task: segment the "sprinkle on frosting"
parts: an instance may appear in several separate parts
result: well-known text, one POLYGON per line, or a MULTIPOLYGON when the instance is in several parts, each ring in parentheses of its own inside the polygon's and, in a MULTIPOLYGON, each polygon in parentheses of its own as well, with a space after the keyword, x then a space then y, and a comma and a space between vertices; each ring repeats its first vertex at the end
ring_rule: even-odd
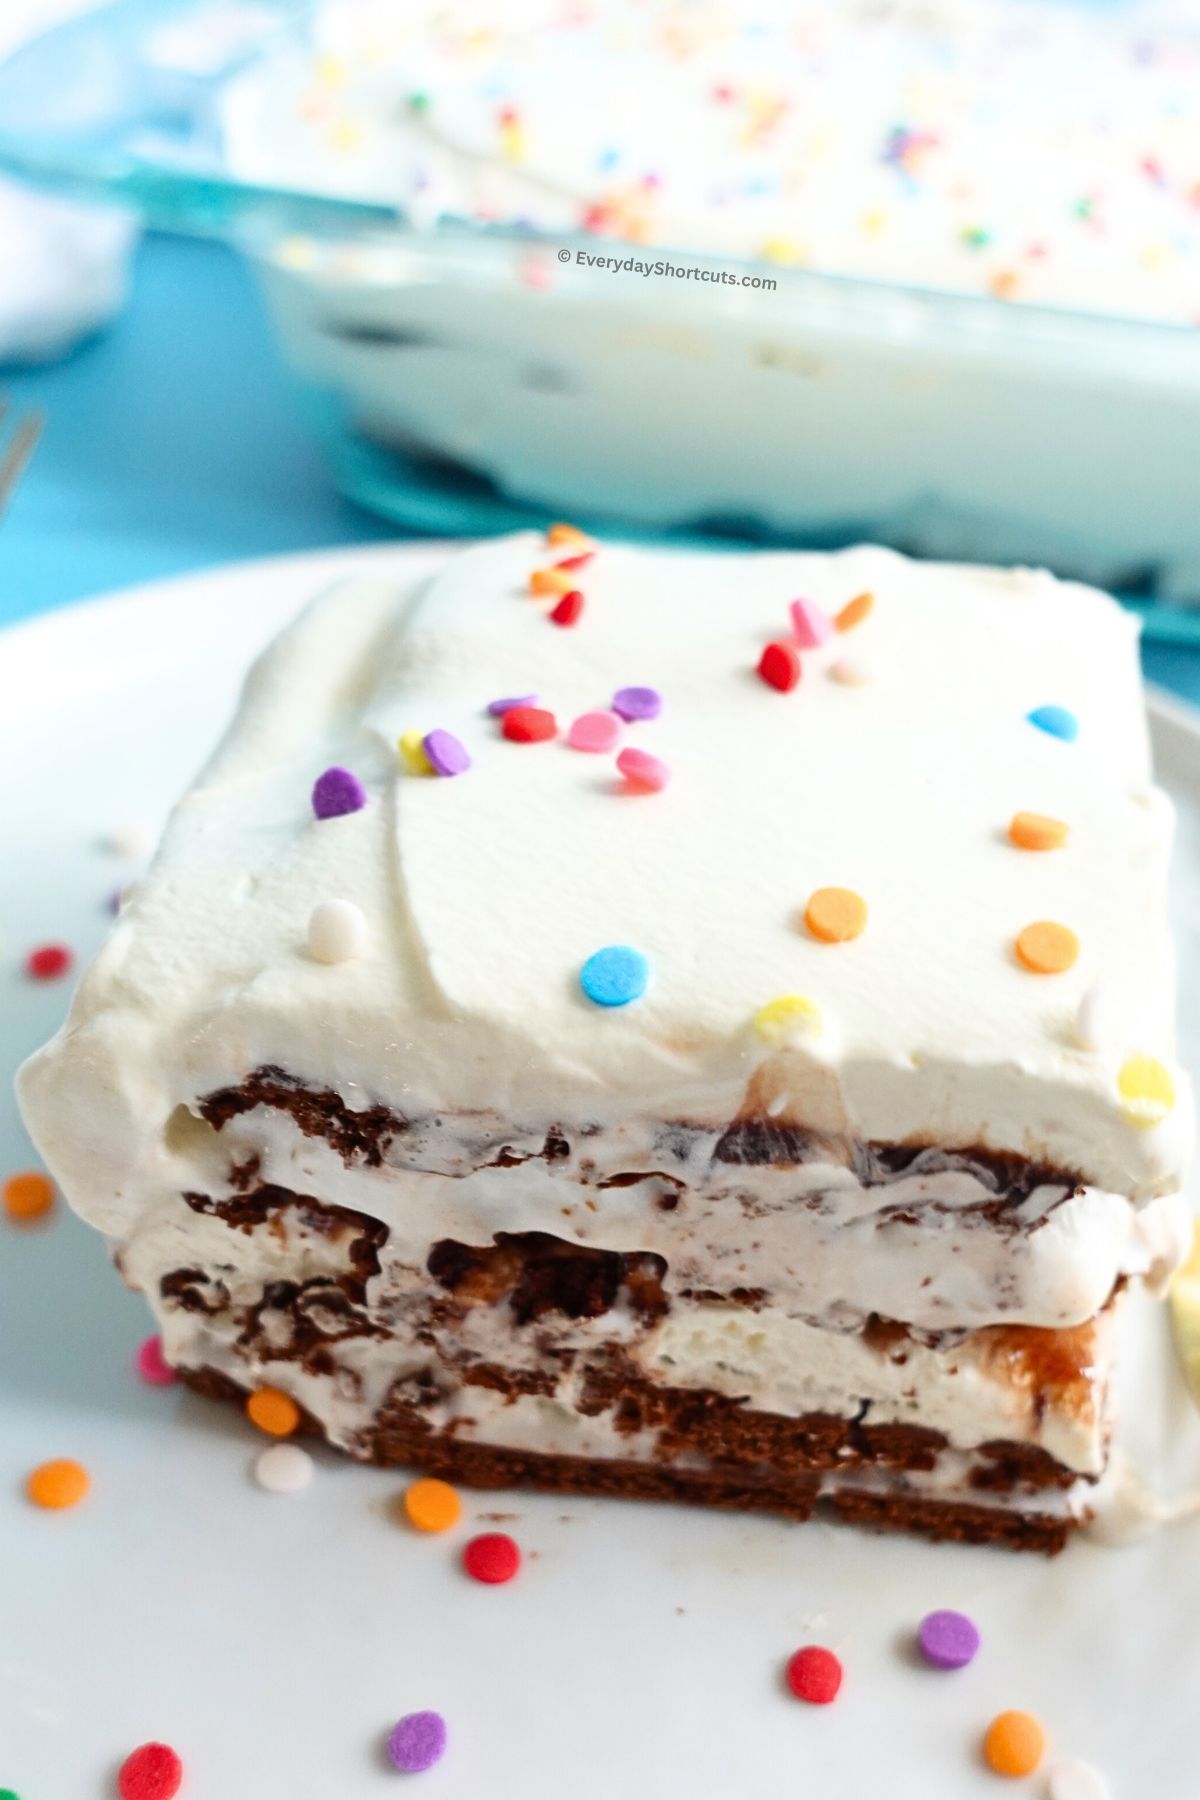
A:
POLYGON ((307 937, 308 952, 313 959, 325 964, 336 965, 359 957, 366 948, 368 934, 365 915, 356 903, 339 897, 318 903, 310 916, 307 937))
POLYGON ((582 591, 574 588, 564 593, 548 615, 551 621, 561 627, 569 627, 575 625, 581 617, 584 609, 585 601, 582 591))
POLYGON ((582 714, 573 721, 567 733, 567 742, 570 747, 580 751, 594 753, 606 753, 615 748, 621 734, 622 722, 612 711, 593 711, 582 714))
POLYGON ((829 676, 841 685, 854 687, 868 685, 875 679, 871 665, 862 656, 843 656, 829 668, 829 676))
POLYGON ((924 1660, 932 1667, 945 1671, 957 1670, 965 1667, 974 1659, 980 1647, 980 1634, 973 1622, 965 1614, 950 1610, 937 1610, 925 1616, 918 1627, 918 1645, 924 1660))
POLYGON ((312 807, 317 819, 324 820, 352 813, 365 807, 367 800, 366 790, 354 772, 339 766, 335 766, 326 770, 315 782, 312 792, 312 807))
POLYGON ((441 1533, 453 1527, 461 1518, 462 1504, 458 1492, 449 1482, 434 1478, 421 1478, 411 1483, 404 1493, 404 1511, 409 1522, 416 1529, 429 1534, 441 1533))
POLYGON ((1009 827, 1009 838, 1014 845, 1028 851, 1042 852, 1060 848, 1066 844, 1069 836, 1069 826, 1062 821, 1037 813, 1021 811, 1014 814, 1009 827))
POLYGON ((535 693, 521 696, 498 698, 489 702, 486 709, 489 715, 499 718, 515 708, 535 706, 538 697, 535 693))
POLYGON ((64 944, 52 943, 38 946, 27 955, 25 966, 27 975, 34 980, 49 981, 59 979, 68 973, 73 963, 73 952, 64 944))
POLYGON ((424 734, 418 730, 413 729, 403 732, 396 743, 401 757, 409 773, 418 776, 428 776, 434 772, 424 748, 424 734))
POLYGON ((1127 1058, 1118 1074, 1117 1085, 1126 1118, 1137 1128, 1148 1129, 1162 1122, 1174 1108, 1176 1097, 1175 1081, 1169 1070, 1157 1059, 1139 1054, 1127 1058))
POLYGON ((586 997, 601 1007, 620 1007, 638 999, 645 993, 649 979, 649 963, 643 953, 627 945, 611 945, 596 951, 585 962, 580 973, 580 983, 586 997))
POLYGON ((619 689, 614 695, 612 701, 612 710, 628 722, 653 720, 660 716, 663 704, 661 695, 655 688, 642 686, 631 686, 619 689))
POLYGON ((146 1338, 139 1347, 135 1359, 135 1365, 138 1376, 147 1385, 155 1387, 173 1385, 177 1379, 175 1371, 165 1360, 161 1335, 155 1334, 146 1338))
POLYGON ((142 1744, 127 1757, 118 1772, 117 1789, 120 1800, 174 1800, 182 1784, 184 1771, 181 1759, 171 1746, 157 1742, 142 1744))
POLYGON ((847 942, 860 936, 867 924, 868 910, 866 901, 855 891, 839 887, 827 887, 816 890, 810 897, 804 915, 806 925, 813 936, 824 942, 835 943, 847 942))
POLYGON ((848 632, 866 620, 875 605, 874 594, 870 591, 864 591, 855 596, 842 607, 835 617, 834 624, 839 632, 848 632))
POLYGON ((757 665, 758 673, 764 682, 781 692, 788 692, 795 688, 801 678, 801 663, 795 647, 790 642, 779 640, 770 643, 765 647, 757 665))
POLYGON ((827 614, 815 601, 801 597, 790 602, 790 610, 794 640, 800 648, 808 650, 817 648, 832 636, 833 626, 827 614))
POLYGON ((253 1466, 254 1479, 267 1493, 288 1494, 299 1492, 309 1486, 313 1478, 314 1466, 311 1456, 300 1446, 289 1443, 277 1443, 261 1451, 255 1459, 253 1466))
POLYGON ((1106 1047, 1115 1034, 1114 1008, 1108 989, 1102 984, 1095 984, 1085 992, 1080 1002, 1075 1019, 1075 1040, 1078 1046, 1087 1052, 1098 1053, 1106 1047))
POLYGON ((562 570, 577 571, 585 567, 593 561, 596 553, 594 550, 588 550, 560 560, 555 566, 562 570))
POLYGON ((67 1510, 81 1503, 88 1494, 91 1484, 90 1476, 84 1465, 73 1459, 61 1458, 46 1462, 32 1471, 26 1481, 26 1493, 32 1503, 45 1510, 67 1510))
POLYGON ((843 1669, 839 1658, 830 1650, 821 1646, 806 1646, 796 1651, 789 1660, 786 1671, 787 1686, 795 1697, 811 1704, 828 1705, 836 1699, 843 1681, 843 1669))
POLYGON ((447 1745, 447 1728, 442 1715, 433 1711, 422 1711, 406 1715, 399 1720, 390 1733, 387 1742, 388 1756, 395 1768, 404 1773, 420 1773, 432 1768, 444 1755, 447 1745))
POLYGON ((671 777, 671 770, 663 760, 643 750, 633 747, 628 747, 620 752, 616 759, 616 766, 630 788, 644 792, 658 792, 666 787, 671 777))
POLYGON ((1038 1721, 1026 1712, 1006 1710, 993 1720, 984 1738, 983 1751, 985 1760, 994 1773, 1008 1777, 1023 1777, 1036 1772, 1044 1754, 1046 1741, 1044 1730, 1038 1721))
POLYGON ((1046 734, 1068 742, 1074 742, 1079 734, 1079 724, 1076 715, 1067 709, 1057 705, 1043 705, 1032 710, 1027 716, 1028 722, 1046 734))
POLYGON ((246 1402, 245 1412, 253 1424, 268 1435, 281 1438, 293 1435, 300 1423, 300 1409, 292 1397, 275 1388, 264 1386, 250 1395, 246 1402))
POLYGON ((790 993, 779 996, 762 1006, 754 1016, 754 1027, 759 1037, 772 1046, 782 1047, 819 1034, 822 1029, 821 1013, 816 1004, 806 996, 790 993))
POLYGON ((54 1204, 55 1190, 49 1176, 39 1170, 15 1172, 5 1180, 2 1192, 3 1206, 10 1219, 20 1223, 24 1223, 43 1218, 50 1212, 54 1204))
POLYGON ((593 547, 593 541, 580 529, 568 523, 557 522, 550 525, 546 534, 547 544, 552 547, 570 546, 593 547))
POLYGON ((505 712, 502 721, 502 733, 505 738, 516 743, 531 743, 549 740, 557 734, 557 723, 552 713, 540 708, 518 705, 505 712))
POLYGON ((506 1533, 495 1532, 477 1535, 469 1541, 463 1550, 463 1567, 473 1579, 488 1585, 503 1584, 514 1578, 519 1571, 521 1559, 520 1550, 514 1539, 506 1533))
POLYGON ((576 587, 575 578, 571 571, 556 566, 535 569, 530 576, 529 585, 530 593, 535 597, 543 597, 566 594, 576 587))
POLYGON ((451 733, 439 728, 428 733, 422 740, 422 748, 434 772, 441 777, 454 777, 470 769, 471 758, 462 742, 451 733))
POLYGON ((1077 961, 1080 947, 1078 937, 1069 927, 1053 921, 1037 921, 1023 928, 1015 940, 1016 955, 1025 968, 1037 974, 1057 974, 1069 970, 1077 961))

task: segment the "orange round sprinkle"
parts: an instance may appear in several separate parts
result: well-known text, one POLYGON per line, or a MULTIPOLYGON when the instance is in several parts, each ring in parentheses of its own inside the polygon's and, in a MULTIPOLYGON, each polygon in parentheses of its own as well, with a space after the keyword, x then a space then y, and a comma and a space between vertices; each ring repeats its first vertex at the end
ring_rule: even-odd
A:
POLYGON ((1028 1713, 1014 1710, 1002 1713, 993 1720, 985 1736, 983 1749, 986 1762, 995 1774, 1007 1777, 1024 1777, 1036 1771, 1044 1755, 1046 1740, 1044 1729, 1037 1720, 1028 1713))
POLYGON ((462 1508, 458 1491, 447 1482, 432 1478, 422 1478, 412 1483, 404 1494, 404 1508, 410 1523, 419 1530, 431 1533, 442 1532, 454 1526, 461 1516, 462 1508))
POLYGON ((815 891, 809 899, 804 916, 806 925, 813 936, 828 943, 849 941, 861 934, 867 924, 868 910, 865 900, 854 891, 838 887, 827 887, 815 891))
POLYGON ((64 1510, 75 1506, 85 1498, 90 1488, 90 1477, 86 1468, 80 1462, 70 1459, 55 1459, 41 1465, 28 1476, 26 1485, 28 1498, 37 1506, 51 1510, 64 1510))
POLYGON ((246 1411, 249 1418, 260 1430, 274 1437, 286 1437, 294 1433, 300 1422, 300 1409, 292 1397, 274 1388, 264 1387, 253 1393, 246 1402, 246 1411))
POLYGON ((25 1221, 43 1217, 54 1204, 54 1187, 48 1176, 39 1171, 26 1171, 9 1176, 3 1185, 3 1204, 10 1217, 15 1220, 25 1221))
POLYGON ((530 593, 535 596, 560 595, 572 590, 577 585, 573 572, 557 567, 537 568, 531 573, 529 584, 530 593))
POLYGON ((558 522, 548 526, 546 536, 548 545, 556 547, 567 545, 583 547, 590 544, 592 540, 580 529, 568 523, 558 522))
POLYGON ((1029 851, 1047 851, 1062 847, 1067 841, 1070 829, 1066 823, 1038 813, 1022 811, 1014 814, 1009 826, 1009 835, 1013 845, 1029 851))
POLYGON ((1039 921, 1026 926, 1015 939, 1015 950, 1018 958, 1027 970, 1041 974, 1052 974, 1064 972, 1072 967, 1078 959, 1080 945, 1076 934, 1069 928, 1054 921, 1039 921))
POLYGON ((869 591, 865 591, 852 598, 835 616, 834 623, 837 630, 844 632, 851 630, 867 618, 874 606, 874 594, 869 591))

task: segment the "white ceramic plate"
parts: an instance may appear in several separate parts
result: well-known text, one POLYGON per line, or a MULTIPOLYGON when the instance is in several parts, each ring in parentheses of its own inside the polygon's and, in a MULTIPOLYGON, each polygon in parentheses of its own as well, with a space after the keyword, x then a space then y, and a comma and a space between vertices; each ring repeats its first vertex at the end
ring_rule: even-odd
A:
MULTIPOLYGON (((142 1302, 122 1290, 99 1239, 62 1210, 44 1230, 0 1225, 0 1779, 24 1800, 108 1800, 122 1755, 151 1737, 175 1744, 188 1769, 182 1800, 373 1800, 413 1789, 430 1800, 742 1800, 971 1800, 1006 1790, 979 1762, 980 1733, 997 1710, 1023 1706, 1045 1721, 1055 1753, 1086 1757, 1107 1774, 1115 1800, 1193 1800, 1200 1789, 1195 1723, 1200 1664, 1200 1520, 1116 1552, 1080 1542, 1056 1561, 669 1507, 524 1496, 467 1496, 467 1520, 449 1538, 418 1538, 388 1517, 403 1480, 317 1453, 317 1480, 302 1496, 267 1496, 248 1475, 261 1441, 234 1411, 136 1381, 130 1359, 149 1326, 142 1302), (914 1662, 911 1631, 926 1610, 958 1606, 980 1623, 985 1647, 970 1670, 938 1676, 914 1662), (519 1581, 489 1590, 463 1577, 456 1557, 474 1518, 503 1511, 528 1560, 519 1581), (389 1769, 382 1740, 397 1716, 428 1706, 446 1714, 451 1748, 435 1771, 408 1778, 389 1769), (780 1679, 787 1654, 812 1640, 836 1648, 848 1672, 837 1704, 816 1710, 789 1699, 780 1679), (82 1458, 95 1476, 87 1505, 59 1515, 35 1511, 21 1495, 27 1469, 56 1454, 82 1458)), ((157 824, 220 730, 249 657, 325 579, 368 563, 408 573, 439 560, 437 546, 350 552, 239 567, 68 610, 0 636, 0 1057, 9 1069, 55 1028, 66 1003, 65 985, 37 986, 21 976, 23 952, 56 937, 89 956, 105 931, 107 894, 134 872, 102 848, 104 833, 132 818, 157 824)), ((1177 900, 1188 1061, 1200 1066, 1200 738, 1184 709, 1155 704, 1160 771, 1182 808, 1177 900)), ((1134 1435, 1162 1485, 1179 1487, 1200 1465, 1200 1427, 1164 1355, 1165 1327, 1155 1319, 1130 1374, 1134 1435)), ((0 1095, 0 1171, 28 1166, 31 1154, 9 1094, 0 1095)), ((1041 1776, 1010 1791, 1044 1795, 1041 1776)))

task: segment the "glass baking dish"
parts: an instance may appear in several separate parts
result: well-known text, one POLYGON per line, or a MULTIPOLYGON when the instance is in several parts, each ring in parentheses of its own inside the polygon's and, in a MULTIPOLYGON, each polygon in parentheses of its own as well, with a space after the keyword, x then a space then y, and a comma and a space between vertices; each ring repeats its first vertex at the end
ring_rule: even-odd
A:
POLYGON ((0 66, 0 166, 43 185, 128 206, 155 225, 224 236, 245 251, 260 276, 284 351, 344 490, 407 526, 445 530, 498 530, 550 512, 609 527, 782 537, 815 545, 871 536, 926 554, 1037 563, 1163 600, 1200 601, 1200 330, 652 248, 637 255, 725 274, 724 281, 656 279, 587 262, 598 249, 622 259, 631 246, 448 218, 426 225, 391 207, 241 181, 227 165, 220 100, 226 85, 255 60, 305 36, 311 9, 301 0, 120 0, 37 38, 0 66))

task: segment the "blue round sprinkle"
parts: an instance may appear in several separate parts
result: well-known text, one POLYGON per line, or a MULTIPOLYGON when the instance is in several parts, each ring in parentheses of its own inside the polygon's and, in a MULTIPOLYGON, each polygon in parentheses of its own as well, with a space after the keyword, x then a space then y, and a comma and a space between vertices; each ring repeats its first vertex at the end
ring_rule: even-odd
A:
POLYGON ((608 1007, 623 1006, 644 995, 649 979, 649 961, 641 952, 626 945, 614 945, 602 948, 587 959, 580 972, 580 981, 584 994, 597 1005, 608 1007))
POLYGON ((1027 715, 1028 721, 1036 727, 1048 734, 1069 742, 1075 741, 1079 733, 1079 722, 1075 715, 1065 708, 1055 705, 1047 705, 1036 708, 1027 715))

